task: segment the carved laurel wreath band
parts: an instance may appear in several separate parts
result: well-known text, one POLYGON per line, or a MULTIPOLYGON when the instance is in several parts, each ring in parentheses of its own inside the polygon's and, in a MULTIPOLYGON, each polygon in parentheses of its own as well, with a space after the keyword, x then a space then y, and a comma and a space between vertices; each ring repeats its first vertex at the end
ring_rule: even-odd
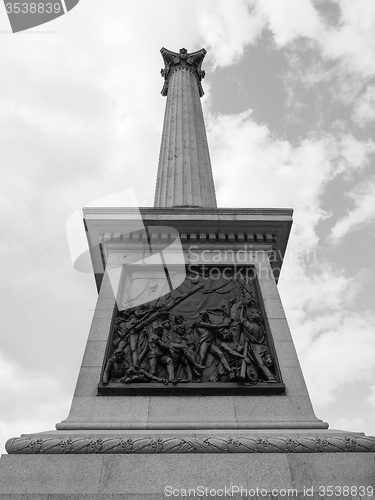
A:
POLYGON ((67 438, 61 437, 22 437, 9 439, 6 444, 6 451, 11 454, 147 454, 164 453, 168 454, 175 453, 325 453, 348 452, 375 452, 375 437, 366 436, 352 437, 329 437, 322 439, 318 437, 306 437, 298 438, 276 437, 265 438, 257 437, 238 437, 234 438, 204 437, 181 438, 177 437, 155 438, 149 437, 133 438, 120 436, 102 437, 71 437, 67 438))

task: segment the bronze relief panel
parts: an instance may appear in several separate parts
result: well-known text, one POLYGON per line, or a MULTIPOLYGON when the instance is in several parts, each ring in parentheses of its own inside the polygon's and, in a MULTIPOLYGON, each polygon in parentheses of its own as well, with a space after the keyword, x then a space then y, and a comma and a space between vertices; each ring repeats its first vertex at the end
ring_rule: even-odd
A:
POLYGON ((167 277, 151 270, 137 269, 135 265, 131 270, 127 268, 122 285, 122 295, 119 299, 98 391, 100 395, 165 394, 175 395, 196 394, 264 394, 283 393, 284 389, 258 286, 254 268, 250 266, 238 268, 227 266, 189 267, 186 278, 181 285, 173 290, 173 275, 167 277), (159 298, 152 300, 153 293, 159 298))

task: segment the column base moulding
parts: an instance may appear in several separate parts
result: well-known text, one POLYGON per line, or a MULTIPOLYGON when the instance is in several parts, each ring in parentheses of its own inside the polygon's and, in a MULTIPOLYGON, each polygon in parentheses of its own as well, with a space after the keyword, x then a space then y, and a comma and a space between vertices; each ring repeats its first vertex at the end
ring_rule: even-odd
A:
POLYGON ((191 436, 161 435, 147 436, 103 434, 99 435, 76 435, 48 437, 41 435, 22 436, 8 440, 6 444, 6 449, 9 454, 174 454, 203 453, 208 454, 241 453, 336 453, 375 452, 375 437, 343 433, 339 435, 310 435, 304 436, 292 435, 269 435, 265 434, 246 436, 235 435, 231 436, 199 435, 191 436))

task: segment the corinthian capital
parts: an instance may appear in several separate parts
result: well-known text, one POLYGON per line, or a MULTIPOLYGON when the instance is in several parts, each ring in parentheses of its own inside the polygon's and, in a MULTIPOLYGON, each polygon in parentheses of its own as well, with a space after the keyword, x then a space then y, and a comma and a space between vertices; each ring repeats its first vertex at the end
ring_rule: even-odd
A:
POLYGON ((196 78, 200 97, 204 96, 204 92, 201 83, 202 78, 204 78, 206 72, 201 69, 201 67, 203 60, 206 54, 206 50, 202 48, 201 50, 189 54, 185 48, 180 49, 179 53, 173 52, 167 49, 163 48, 160 51, 164 61, 164 67, 161 71, 161 75, 165 79, 163 87, 161 92, 163 96, 166 96, 168 92, 169 80, 171 76, 176 70, 181 69, 189 70, 194 74, 196 78))

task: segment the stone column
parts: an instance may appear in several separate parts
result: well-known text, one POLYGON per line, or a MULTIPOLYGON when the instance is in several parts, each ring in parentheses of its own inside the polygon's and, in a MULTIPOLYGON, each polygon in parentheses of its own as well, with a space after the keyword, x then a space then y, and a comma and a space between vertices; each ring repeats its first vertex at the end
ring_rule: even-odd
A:
POLYGON ((165 68, 161 70, 162 76, 166 79, 161 94, 167 97, 160 153, 154 207, 171 207, 180 206, 217 208, 216 199, 207 140, 200 98, 204 93, 200 82, 205 73, 201 69, 201 64, 206 53, 205 49, 189 54, 186 49, 181 49, 178 54, 162 48, 161 52, 165 63, 165 68))

